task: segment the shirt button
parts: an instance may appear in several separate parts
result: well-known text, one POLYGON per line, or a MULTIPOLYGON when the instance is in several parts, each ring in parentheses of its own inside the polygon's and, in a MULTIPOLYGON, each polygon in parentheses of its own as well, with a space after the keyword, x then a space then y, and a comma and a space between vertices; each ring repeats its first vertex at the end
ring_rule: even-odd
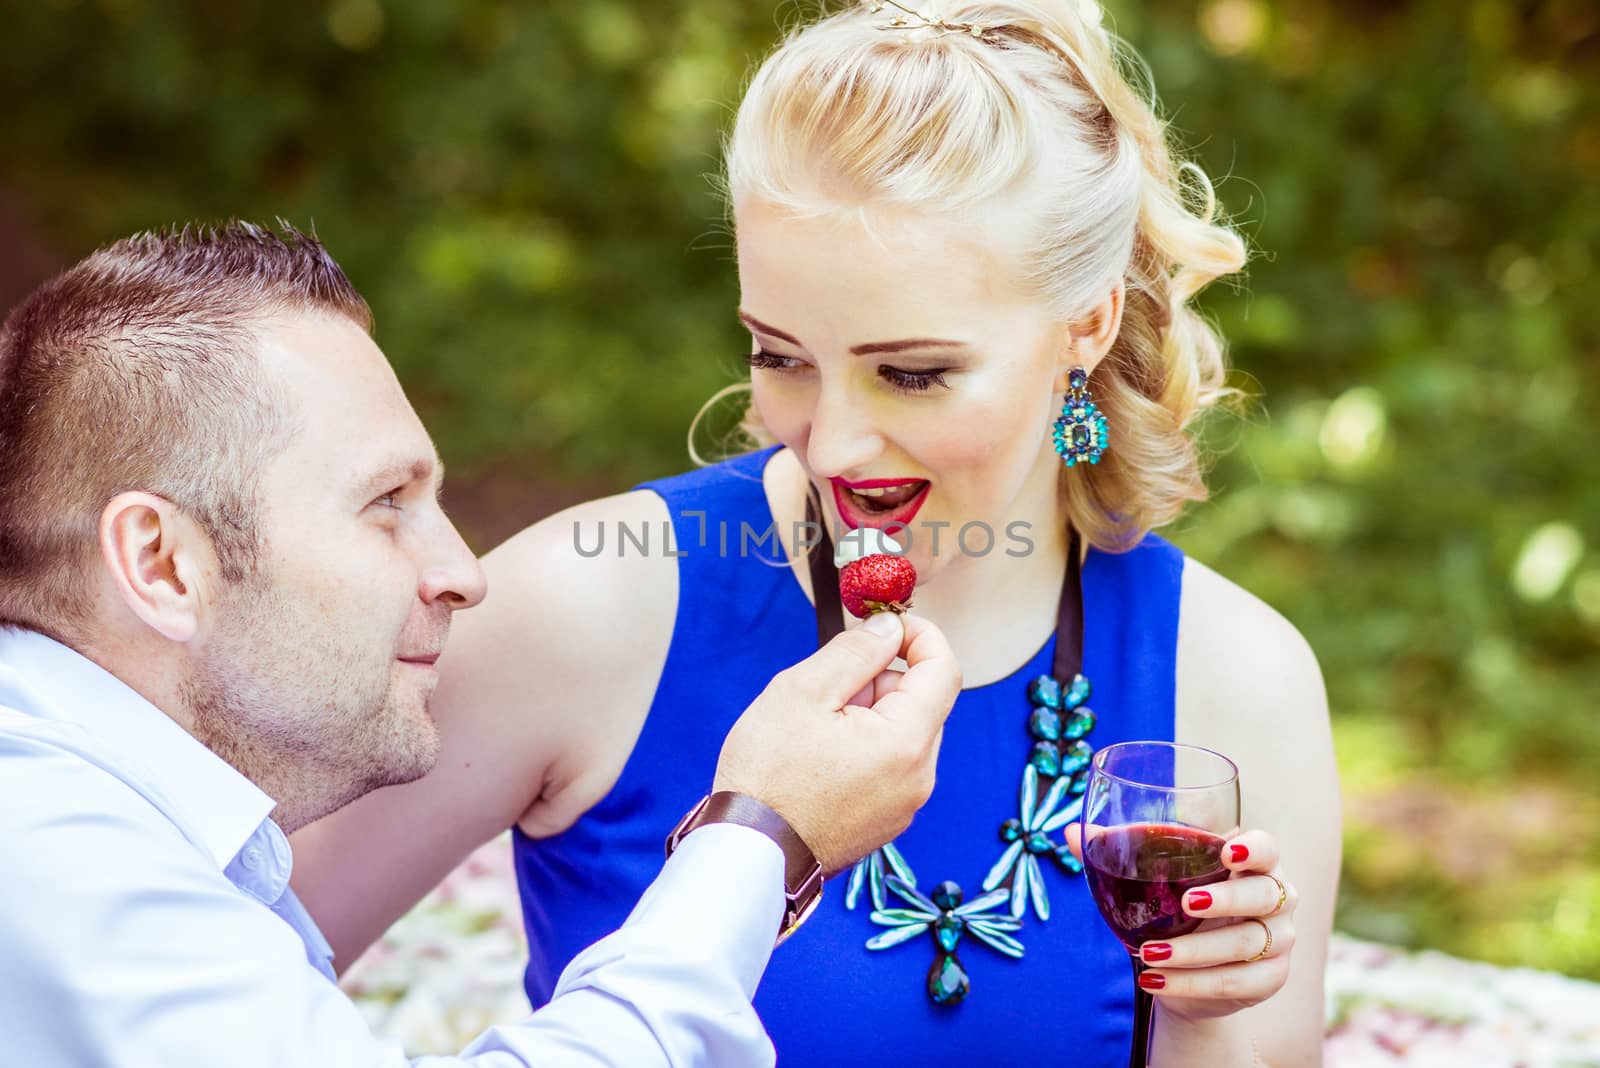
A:
POLYGON ((247 849, 243 857, 243 864, 246 869, 254 871, 260 867, 262 860, 262 854, 259 848, 252 847, 247 849))

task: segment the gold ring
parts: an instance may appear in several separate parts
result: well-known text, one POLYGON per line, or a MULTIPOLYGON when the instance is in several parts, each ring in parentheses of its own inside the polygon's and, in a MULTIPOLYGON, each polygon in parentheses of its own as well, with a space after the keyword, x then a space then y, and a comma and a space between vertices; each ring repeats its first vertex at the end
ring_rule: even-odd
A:
POLYGON ((1244 963, 1251 963, 1263 959, 1270 952, 1273 942, 1273 937, 1270 927, 1264 920, 1254 917, 1249 917, 1247 921, 1256 923, 1261 926, 1265 936, 1265 941, 1261 950, 1255 955, 1245 959, 1244 963))
POLYGON ((1283 907, 1287 900, 1288 893, 1287 888, 1283 881, 1276 876, 1270 873, 1263 873, 1264 877, 1271 879, 1277 886, 1280 892, 1278 899, 1272 910, 1268 915, 1276 915, 1283 907))

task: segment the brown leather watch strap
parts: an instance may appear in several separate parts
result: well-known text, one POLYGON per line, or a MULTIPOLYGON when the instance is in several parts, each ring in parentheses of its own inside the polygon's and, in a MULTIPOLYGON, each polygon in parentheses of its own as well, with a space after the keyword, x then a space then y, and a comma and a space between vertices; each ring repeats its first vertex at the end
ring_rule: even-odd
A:
POLYGON ((684 818, 666 841, 666 852, 669 857, 684 837, 699 827, 714 823, 734 824, 749 827, 765 835, 778 845, 784 856, 786 909, 777 940, 781 942, 807 918, 820 899, 823 885, 822 869, 810 849, 788 823, 770 807, 750 796, 730 791, 721 791, 703 798, 684 818))
POLYGON ((724 791, 711 794, 694 825, 698 826, 710 823, 730 823, 750 827, 766 835, 778 844, 785 857, 785 886, 792 892, 799 888, 818 864, 810 849, 782 816, 765 804, 747 795, 730 791, 724 791))

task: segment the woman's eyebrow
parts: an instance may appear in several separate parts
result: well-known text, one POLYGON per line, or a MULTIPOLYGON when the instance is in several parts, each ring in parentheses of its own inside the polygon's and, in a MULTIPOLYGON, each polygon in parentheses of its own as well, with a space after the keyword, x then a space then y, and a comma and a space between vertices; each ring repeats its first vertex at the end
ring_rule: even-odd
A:
MULTIPOLYGON (((856 355, 885 354, 924 348, 952 348, 965 347, 965 342, 947 339, 931 338, 913 338, 893 341, 866 343, 850 347, 850 352, 856 355)), ((745 325, 754 330, 799 346, 801 342, 792 335, 757 319, 741 310, 737 315, 745 325)))
POLYGON ((860 355, 894 353, 912 349, 965 347, 965 342, 946 339, 926 338, 915 338, 895 341, 870 343, 852 346, 850 350, 853 354, 860 355))
POLYGON ((741 310, 738 314, 739 319, 747 326, 754 330, 785 341, 800 347, 801 342, 793 336, 783 331, 764 323, 745 312, 741 310))

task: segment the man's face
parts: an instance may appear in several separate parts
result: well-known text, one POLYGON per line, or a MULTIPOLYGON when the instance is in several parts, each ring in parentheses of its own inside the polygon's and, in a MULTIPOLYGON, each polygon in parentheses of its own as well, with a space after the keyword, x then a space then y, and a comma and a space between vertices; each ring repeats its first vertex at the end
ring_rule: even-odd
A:
POLYGON ((288 448, 266 462, 260 482, 258 512, 264 551, 256 575, 217 596, 185 693, 200 738, 277 796, 279 822, 292 829, 381 786, 415 780, 430 769, 438 756, 439 734, 426 709, 453 610, 479 603, 485 591, 481 568, 437 503, 442 470, 434 448, 381 351, 359 327, 341 317, 297 313, 261 331, 262 368, 295 428, 288 448))

